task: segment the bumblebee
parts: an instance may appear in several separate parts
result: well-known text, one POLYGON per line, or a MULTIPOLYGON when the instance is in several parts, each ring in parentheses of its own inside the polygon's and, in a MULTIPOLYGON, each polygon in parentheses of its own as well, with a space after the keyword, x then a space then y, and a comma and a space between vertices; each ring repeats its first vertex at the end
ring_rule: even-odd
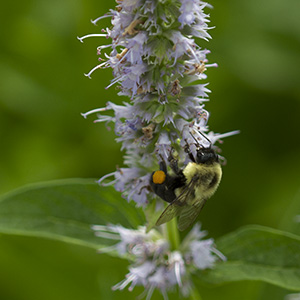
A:
POLYGON ((195 158, 188 146, 185 149, 191 161, 183 169, 179 168, 177 159, 170 153, 168 159, 170 167, 174 174, 170 175, 167 170, 167 165, 162 157, 159 166, 160 164, 160 170, 153 172, 151 176, 150 182, 153 192, 166 202, 170 203, 157 220, 156 225, 160 225, 169 221, 175 217, 179 216, 178 229, 182 231, 188 228, 196 219, 208 199, 214 194, 218 187, 222 176, 222 170, 219 161, 219 157, 211 147, 204 147, 198 143, 195 144, 197 148, 195 158))

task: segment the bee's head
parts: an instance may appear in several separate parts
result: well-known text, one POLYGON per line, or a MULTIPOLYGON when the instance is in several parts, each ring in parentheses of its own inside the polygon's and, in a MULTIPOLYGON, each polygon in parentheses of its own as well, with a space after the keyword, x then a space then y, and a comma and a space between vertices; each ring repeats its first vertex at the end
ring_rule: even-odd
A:
POLYGON ((196 157, 192 156, 188 143, 187 146, 186 152, 189 153, 189 156, 192 161, 199 164, 212 164, 215 162, 219 162, 219 157, 216 153, 212 148, 212 144, 210 140, 200 131, 197 132, 209 142, 209 146, 205 147, 204 145, 199 143, 199 142, 194 135, 190 132, 191 135, 195 142, 196 149, 196 157))
POLYGON ((197 150, 196 159, 196 163, 201 164, 211 164, 219 161, 219 157, 211 147, 205 148, 206 147, 202 147, 197 150))

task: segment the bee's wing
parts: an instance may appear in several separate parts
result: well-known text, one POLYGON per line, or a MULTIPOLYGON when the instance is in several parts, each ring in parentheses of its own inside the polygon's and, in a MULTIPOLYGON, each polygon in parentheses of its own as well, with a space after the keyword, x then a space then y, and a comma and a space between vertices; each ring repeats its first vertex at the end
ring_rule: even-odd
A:
POLYGON ((181 232, 182 231, 186 229, 194 222, 208 199, 204 198, 190 206, 185 206, 181 211, 178 223, 178 228, 181 232))
POLYGON ((176 217, 181 214, 180 213, 183 207, 181 207, 173 203, 169 204, 160 216, 157 221, 156 224, 158 226, 167 222, 171 220, 175 217, 176 217))
POLYGON ((194 189, 195 181, 190 181, 190 182, 184 189, 178 197, 170 204, 169 204, 160 216, 157 221, 156 224, 158 226, 167 222, 180 215, 186 208, 186 199, 191 196, 191 192, 192 193, 194 189))

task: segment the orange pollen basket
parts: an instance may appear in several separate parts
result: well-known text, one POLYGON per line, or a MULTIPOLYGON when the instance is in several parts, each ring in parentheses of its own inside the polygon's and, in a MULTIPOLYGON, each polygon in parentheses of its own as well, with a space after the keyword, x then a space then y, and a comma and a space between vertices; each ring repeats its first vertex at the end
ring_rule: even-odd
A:
POLYGON ((153 183, 158 184, 162 184, 165 180, 166 176, 165 172, 164 172, 160 170, 155 172, 154 171, 153 178, 153 183))

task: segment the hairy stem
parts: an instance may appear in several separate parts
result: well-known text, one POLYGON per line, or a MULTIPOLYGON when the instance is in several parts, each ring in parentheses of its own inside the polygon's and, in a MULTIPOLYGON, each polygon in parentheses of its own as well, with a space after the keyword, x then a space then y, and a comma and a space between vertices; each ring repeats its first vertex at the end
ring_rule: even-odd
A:
POLYGON ((190 300, 202 300, 202 298, 199 292, 195 286, 194 285, 191 289, 191 291, 189 297, 190 300))
POLYGON ((177 226, 177 218, 173 218, 172 220, 167 223, 166 224, 167 233, 167 237, 170 243, 171 248, 172 252, 174 250, 178 250, 180 243, 180 239, 179 232, 177 226))

